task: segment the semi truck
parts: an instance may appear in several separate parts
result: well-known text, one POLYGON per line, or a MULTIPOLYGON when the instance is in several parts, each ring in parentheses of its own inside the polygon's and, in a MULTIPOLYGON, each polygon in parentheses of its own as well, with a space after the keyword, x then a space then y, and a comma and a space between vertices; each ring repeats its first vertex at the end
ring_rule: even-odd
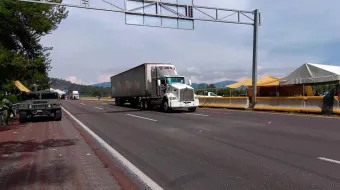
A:
POLYGON ((74 100, 79 100, 80 96, 79 98, 79 92, 77 91, 72 91, 72 95, 71 99, 74 100))
POLYGON ((138 106, 143 109, 161 108, 163 111, 168 112, 172 110, 172 109, 185 108, 194 113, 199 104, 199 101, 195 94, 190 80, 185 84, 185 77, 178 74, 174 65, 167 63, 145 63, 138 66, 111 77, 111 97, 115 99, 115 104, 118 106, 122 106, 127 102, 134 106, 138 106))

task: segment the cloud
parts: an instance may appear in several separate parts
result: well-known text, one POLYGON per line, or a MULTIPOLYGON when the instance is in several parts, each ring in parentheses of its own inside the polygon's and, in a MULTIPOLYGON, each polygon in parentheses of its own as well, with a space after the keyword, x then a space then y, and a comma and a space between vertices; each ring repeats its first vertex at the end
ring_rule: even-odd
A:
POLYGON ((79 78, 75 76, 69 76, 65 78, 66 80, 71 82, 73 83, 87 85, 93 84, 90 82, 86 82, 79 78))
POLYGON ((105 82, 109 82, 112 75, 110 74, 103 74, 99 75, 99 76, 97 80, 97 82, 101 83, 105 82))
MULTIPOLYGON (((105 82, 113 75, 145 62, 161 62, 172 63, 176 65, 178 72, 194 82, 217 82, 221 80, 235 80, 246 77, 251 77, 252 59, 252 26, 200 22, 195 22, 195 30, 189 31, 125 25, 125 18, 123 14, 117 13, 85 10, 81 9, 69 8, 69 17, 63 21, 57 30, 42 39, 43 44, 55 47, 51 54, 53 68, 49 75, 64 78, 73 76, 82 82, 86 81, 105 82)), ((336 7, 340 6, 340 2, 334 0, 329 3, 318 1, 295 1, 291 0, 283 1, 218 0, 214 1, 196 0, 194 4, 246 10, 253 10, 257 8, 262 12, 262 25, 259 32, 258 76, 269 74, 276 76, 284 76, 306 62, 340 64, 340 56, 335 50, 340 48, 340 36, 335 32, 340 30, 340 22, 333 22, 337 17, 336 7)), ((111 7, 99 1, 90 1, 93 6, 111 7)), ((111 0, 120 6, 124 7, 124 1, 111 0)))

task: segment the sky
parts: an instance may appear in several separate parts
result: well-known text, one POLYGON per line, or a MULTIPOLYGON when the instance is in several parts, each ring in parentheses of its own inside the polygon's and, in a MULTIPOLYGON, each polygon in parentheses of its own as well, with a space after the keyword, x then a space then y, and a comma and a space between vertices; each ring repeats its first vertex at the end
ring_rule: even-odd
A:
MULTIPOLYGON (((205 82, 212 83, 227 80, 238 80, 251 76, 252 60, 253 26, 196 21, 194 30, 183 30, 140 26, 126 25, 124 14, 120 13, 69 8, 69 17, 61 22, 57 30, 41 39, 42 45, 54 47, 51 53, 52 69, 49 73, 51 77, 63 78, 75 83, 84 84, 92 84, 110 81, 111 76, 146 62, 156 62, 173 63, 180 74, 197 83, 205 82)), ((262 24, 259 28, 258 63, 258 73, 260 77, 269 74, 276 77, 282 77, 288 74, 298 67, 307 62, 335 65, 340 65, 340 55, 338 51, 340 47, 340 24, 337 9, 340 5, 340 1, 334 0, 301 0, 297 1, 291 0, 280 1, 266 0, 194 0, 195 5, 244 10, 260 10, 262 24)), ((90 0, 90 5, 103 8, 114 8, 110 5, 99 0, 90 0)), ((124 7, 124 0, 106 0, 118 6, 124 7)), ((65 3, 77 4, 80 0, 64 0, 65 3)))

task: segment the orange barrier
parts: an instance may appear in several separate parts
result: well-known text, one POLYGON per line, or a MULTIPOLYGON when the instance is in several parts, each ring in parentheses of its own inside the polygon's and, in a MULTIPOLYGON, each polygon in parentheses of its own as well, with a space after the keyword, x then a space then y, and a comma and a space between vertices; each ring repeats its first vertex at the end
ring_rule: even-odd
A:
POLYGON ((340 114, 340 101, 337 96, 336 98, 335 96, 335 99, 333 105, 333 113, 340 114))
POLYGON ((245 109, 249 108, 249 98, 247 97, 198 97, 199 99, 199 106, 201 107, 220 108, 243 109, 245 109))
MULTIPOLYGON (((322 113, 325 106, 324 105, 324 97, 322 96, 309 96, 301 97, 303 96, 299 97, 258 97, 257 100, 258 101, 254 109, 255 110, 279 111, 292 111, 296 112, 315 113, 322 113)), ((333 106, 329 106, 334 108, 331 111, 331 112, 340 114, 339 100, 335 96, 333 106)))

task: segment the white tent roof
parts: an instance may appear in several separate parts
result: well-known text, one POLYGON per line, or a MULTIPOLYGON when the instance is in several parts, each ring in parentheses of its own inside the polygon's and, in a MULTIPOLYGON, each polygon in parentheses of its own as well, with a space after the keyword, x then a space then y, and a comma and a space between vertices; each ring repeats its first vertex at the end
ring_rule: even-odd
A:
POLYGON ((309 84, 322 83, 326 83, 340 81, 340 66, 328 65, 317 64, 311 63, 306 63, 300 67, 284 78, 279 83, 283 85, 288 84, 309 84))

